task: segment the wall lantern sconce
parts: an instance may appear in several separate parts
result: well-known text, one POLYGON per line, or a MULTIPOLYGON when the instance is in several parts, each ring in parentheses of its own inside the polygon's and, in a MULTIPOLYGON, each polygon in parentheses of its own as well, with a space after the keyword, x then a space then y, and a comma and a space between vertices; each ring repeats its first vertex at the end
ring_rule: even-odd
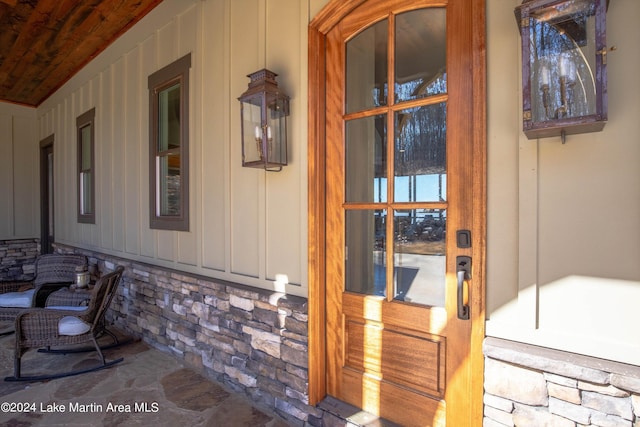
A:
POLYGON ((523 122, 523 131, 529 139, 561 136, 564 144, 566 135, 599 131, 603 129, 607 119, 607 83, 606 12, 608 0, 525 0, 515 10, 516 19, 520 29, 522 46, 523 122))
POLYGON ((241 104, 241 111, 242 163, 243 167, 263 168, 267 171, 280 171, 287 163, 287 117, 289 113, 289 97, 277 88, 276 74, 266 69, 262 69, 247 76, 250 80, 248 88, 238 99, 241 104))

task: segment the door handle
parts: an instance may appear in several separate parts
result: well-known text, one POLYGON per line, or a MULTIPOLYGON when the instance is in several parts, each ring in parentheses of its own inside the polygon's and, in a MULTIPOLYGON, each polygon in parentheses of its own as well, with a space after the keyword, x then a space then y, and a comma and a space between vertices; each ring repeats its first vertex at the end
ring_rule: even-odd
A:
POLYGON ((457 315, 460 320, 468 320, 470 317, 469 305, 465 303, 464 297, 465 293, 465 282, 471 279, 471 257, 467 256, 458 256, 456 259, 457 291, 457 315))

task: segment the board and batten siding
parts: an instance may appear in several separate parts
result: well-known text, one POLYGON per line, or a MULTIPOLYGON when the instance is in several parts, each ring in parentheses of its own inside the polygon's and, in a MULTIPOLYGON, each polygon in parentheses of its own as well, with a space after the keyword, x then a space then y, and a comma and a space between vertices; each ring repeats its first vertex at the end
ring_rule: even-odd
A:
POLYGON ((640 13, 640 1, 622 0, 610 3, 607 14, 607 44, 618 48, 607 56, 609 119, 603 131, 569 136, 563 145, 559 137, 528 140, 522 131, 520 59, 520 39, 513 11, 522 1, 487 0, 487 117, 488 172, 487 301, 486 335, 638 365, 640 365, 640 335, 637 331, 638 302, 640 298, 640 135, 640 87, 637 83, 637 71, 640 67, 640 50, 636 47, 640 32, 635 22, 640 13))
POLYGON ((38 108, 40 138, 55 133, 56 240, 62 243, 190 272, 302 296, 307 296, 306 167, 306 41, 308 5, 297 0, 216 0, 200 1, 166 0, 84 68, 38 108), (190 230, 186 232, 149 229, 149 115, 147 78, 153 72, 191 52, 189 146, 190 154, 190 230), (277 73, 280 86, 291 98, 291 114, 289 118, 289 164, 279 174, 241 167, 239 96, 250 82, 246 75, 262 68, 268 68, 277 73), (76 220, 76 117, 94 106, 96 110, 95 125, 95 160, 96 224, 79 224, 76 220))
MULTIPOLYGON (((308 20, 322 9, 327 0, 166 0, 95 59, 40 106, 35 117, 16 106, 0 108, 1 194, 12 194, 0 208, 0 235, 39 237, 37 165, 38 141, 55 133, 56 205, 56 236, 58 241, 160 265, 270 289, 281 273, 288 276, 287 292, 307 296, 307 180, 306 176, 307 30, 308 20), (148 227, 148 75, 191 51, 191 232, 150 231, 148 227), (268 173, 240 167, 238 95, 247 87, 246 75, 265 66, 279 74, 279 82, 292 98, 289 134, 290 163, 281 173, 268 173), (75 117, 96 106, 97 220, 94 226, 76 223, 75 117), (31 146, 15 148, 19 141, 31 146)), ((633 44, 640 36, 634 17, 640 16, 640 1, 626 0, 611 2, 607 16, 609 45, 618 46, 608 57, 609 121, 601 133, 570 136, 564 146, 557 138, 528 141, 521 132, 519 36, 513 13, 520 0, 487 0, 487 174, 487 335, 640 365, 640 336, 634 329, 640 290, 640 171, 637 165, 640 154, 640 91, 635 70, 640 69, 640 52, 633 44)))
POLYGON ((31 108, 5 103, 0 103, 0 194, 2 201, 0 205, 0 240, 39 237, 39 184, 38 180, 39 154, 37 133, 34 125, 36 117, 35 110, 31 108))

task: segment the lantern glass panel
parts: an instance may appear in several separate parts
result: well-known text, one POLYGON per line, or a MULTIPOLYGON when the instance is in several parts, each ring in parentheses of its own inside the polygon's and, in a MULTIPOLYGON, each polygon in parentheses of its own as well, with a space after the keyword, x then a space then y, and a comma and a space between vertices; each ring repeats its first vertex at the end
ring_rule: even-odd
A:
POLYGON ((286 136, 287 132, 286 125, 286 117, 288 114, 288 104, 286 100, 281 98, 277 98, 268 104, 267 125, 267 145, 266 149, 268 162, 278 164, 286 164, 287 155, 286 150, 286 136))
POLYGON ((570 1, 531 11, 529 38, 530 48, 530 80, 532 120, 538 122, 586 116, 596 114, 596 31, 595 6, 591 1, 583 0, 570 1))
POLYGON ((243 150, 243 162, 253 162, 262 160, 262 138, 261 109, 261 97, 255 97, 242 102, 242 113, 243 125, 242 123, 244 145, 243 150))

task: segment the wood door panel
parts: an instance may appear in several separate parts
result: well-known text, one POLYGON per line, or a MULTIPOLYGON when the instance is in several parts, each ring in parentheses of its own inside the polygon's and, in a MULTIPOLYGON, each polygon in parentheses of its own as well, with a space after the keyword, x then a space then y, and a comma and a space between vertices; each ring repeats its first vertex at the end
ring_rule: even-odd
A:
POLYGON ((444 308, 436 307, 427 307, 408 303, 388 302, 381 297, 369 296, 365 298, 361 295, 353 293, 344 293, 342 296, 342 312, 346 315, 352 317, 359 317, 368 320, 381 322, 383 318, 386 319, 393 319, 393 325, 398 327, 430 333, 443 334, 447 325, 447 314, 444 308))
POLYGON ((423 426, 442 427, 446 425, 444 414, 446 413, 446 405, 444 400, 413 392, 407 389, 385 381, 380 381, 373 377, 361 374, 351 369, 342 370, 343 394, 342 399, 361 408, 366 411, 387 419, 391 419, 405 427, 423 426))
POLYGON ((357 319, 346 318, 344 336, 345 344, 345 367, 350 368, 360 373, 422 393, 437 397, 443 397, 445 382, 445 363, 446 357, 445 346, 446 338, 427 334, 419 334, 413 331, 400 329, 392 329, 376 322, 362 322, 357 319))

